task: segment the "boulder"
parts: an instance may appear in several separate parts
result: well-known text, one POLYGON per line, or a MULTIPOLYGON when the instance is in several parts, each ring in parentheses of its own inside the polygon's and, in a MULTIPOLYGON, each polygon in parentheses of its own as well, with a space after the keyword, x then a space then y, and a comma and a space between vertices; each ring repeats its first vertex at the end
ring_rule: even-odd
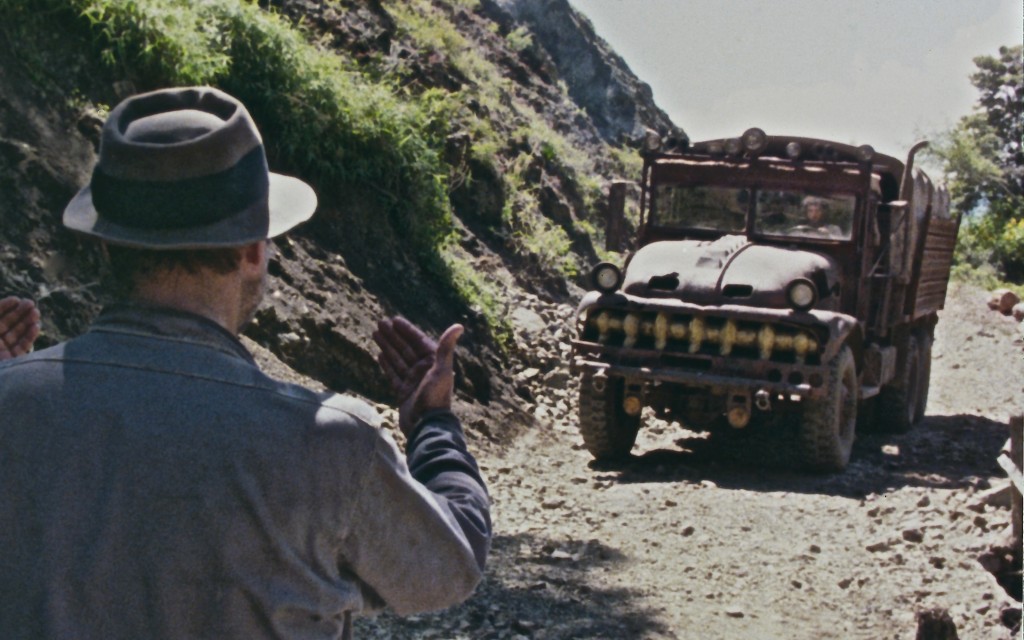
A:
POLYGON ((1015 320, 1020 321, 1024 321, 1024 302, 1021 302, 1014 305, 1011 312, 1015 320))
POLYGON ((1009 315, 1016 304, 1021 302, 1020 297, 1014 292, 1008 289, 1002 288, 991 292, 988 304, 990 309, 996 310, 1005 315, 1009 315))

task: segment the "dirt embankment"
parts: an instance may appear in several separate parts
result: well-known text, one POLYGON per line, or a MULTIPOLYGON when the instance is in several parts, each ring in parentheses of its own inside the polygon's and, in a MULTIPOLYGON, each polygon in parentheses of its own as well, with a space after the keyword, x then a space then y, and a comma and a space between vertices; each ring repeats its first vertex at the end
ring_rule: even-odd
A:
MULTIPOLYGON (((962 639, 1014 638, 1008 625, 1021 609, 979 564, 979 556, 1005 540, 1010 530, 1009 508, 982 504, 984 493, 1007 480, 995 461, 1007 436, 1007 419, 1021 410, 1024 391, 1024 336, 1013 321, 987 310, 984 292, 954 285, 937 329, 930 400, 925 420, 906 435, 860 435, 849 470, 840 475, 816 476, 797 472, 780 441, 787 434, 756 434, 722 443, 662 423, 644 429, 631 462, 616 468, 595 467, 575 430, 575 388, 564 368, 524 367, 519 378, 539 424, 509 445, 475 441, 493 495, 496 536, 488 575, 475 596, 461 607, 437 614, 400 619, 387 615, 357 623, 360 638, 629 638, 672 639, 739 638, 817 639, 826 638, 914 638, 919 610, 947 609, 962 639)), ((569 306, 523 314, 519 324, 554 362, 567 348, 555 335, 569 326, 569 306)))

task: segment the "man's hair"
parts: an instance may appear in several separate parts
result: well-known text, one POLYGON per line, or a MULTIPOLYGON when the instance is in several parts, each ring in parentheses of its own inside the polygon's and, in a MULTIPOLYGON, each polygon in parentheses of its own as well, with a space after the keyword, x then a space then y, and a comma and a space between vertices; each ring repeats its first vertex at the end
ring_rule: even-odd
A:
POLYGON ((190 274, 196 274, 205 269, 218 274, 227 274, 239 268, 242 257, 241 247, 231 247, 204 249, 190 249, 160 250, 133 248, 114 245, 106 245, 106 252, 109 258, 109 262, 103 288, 107 294, 118 300, 129 297, 135 290, 139 283, 156 274, 180 269, 190 274))

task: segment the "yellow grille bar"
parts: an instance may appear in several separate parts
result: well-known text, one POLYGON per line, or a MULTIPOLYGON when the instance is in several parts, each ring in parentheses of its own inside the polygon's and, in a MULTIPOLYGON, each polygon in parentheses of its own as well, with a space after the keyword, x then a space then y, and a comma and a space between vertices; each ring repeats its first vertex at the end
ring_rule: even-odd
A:
POLYGON ((803 363, 808 355, 817 353, 820 345, 812 333, 766 323, 754 328, 749 322, 745 328, 734 318, 719 320, 696 315, 691 317, 673 317, 670 313, 662 311, 656 314, 622 313, 600 310, 588 316, 588 324, 597 330, 598 340, 602 345, 621 338, 623 348, 633 348, 641 338, 652 338, 656 350, 664 350, 674 343, 691 353, 697 353, 706 345, 717 345, 719 355, 730 356, 736 346, 744 348, 757 348, 760 359, 769 360, 776 353, 792 353, 796 362, 803 363))

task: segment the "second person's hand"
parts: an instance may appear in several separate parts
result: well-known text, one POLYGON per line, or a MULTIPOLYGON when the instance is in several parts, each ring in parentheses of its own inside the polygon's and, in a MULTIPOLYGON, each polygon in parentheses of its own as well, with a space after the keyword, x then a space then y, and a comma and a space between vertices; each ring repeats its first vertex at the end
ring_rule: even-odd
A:
POLYGON ((0 299, 0 361, 23 355, 31 351, 34 342, 40 332, 40 314, 34 303, 30 300, 11 296, 0 299))

